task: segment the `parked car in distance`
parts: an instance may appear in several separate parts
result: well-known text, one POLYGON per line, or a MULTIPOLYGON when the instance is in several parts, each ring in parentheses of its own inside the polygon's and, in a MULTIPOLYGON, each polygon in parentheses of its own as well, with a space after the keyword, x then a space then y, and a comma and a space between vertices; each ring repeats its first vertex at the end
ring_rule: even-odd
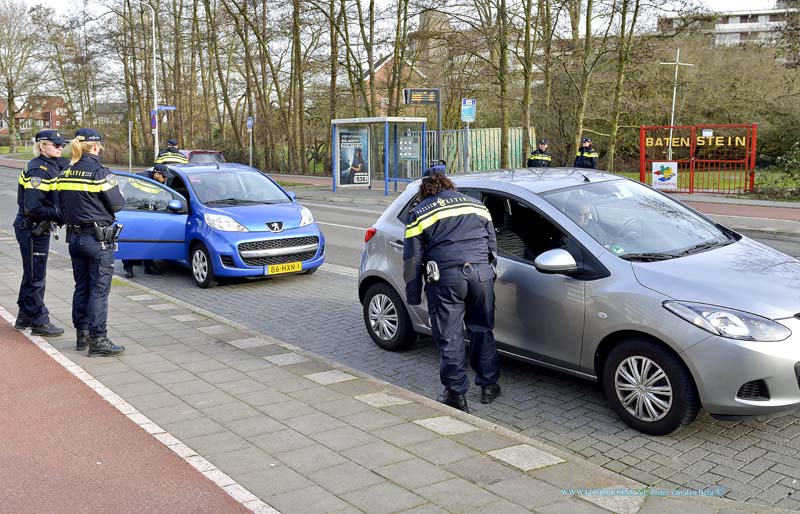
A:
POLYGON ((169 165, 167 185, 136 175, 114 172, 126 202, 125 208, 117 214, 118 221, 124 225, 115 253, 115 258, 128 260, 149 259, 172 260, 190 268, 197 287, 206 288, 216 286, 220 277, 253 277, 303 273, 312 274, 324 261, 325 240, 310 210, 296 202, 294 193, 288 192, 261 171, 245 165, 227 163, 216 165, 169 165))
MULTIPOLYGON (((496 336, 500 353, 600 383, 616 413, 631 427, 652 435, 665 435, 691 422, 701 406, 720 419, 773 415, 800 407, 800 261, 739 234, 666 195, 637 182, 596 171, 558 168, 544 171, 508 170, 452 177, 460 192, 480 200, 490 211, 497 235, 496 336)), ((409 345, 419 333, 431 333, 426 306, 408 306, 405 302, 402 253, 405 222, 409 210, 417 203, 418 181, 395 200, 368 231, 360 268, 358 292, 368 333, 378 346, 396 351, 409 345)))
POLYGON ((221 164, 226 162, 222 151, 206 150, 180 150, 187 158, 190 164, 221 164))

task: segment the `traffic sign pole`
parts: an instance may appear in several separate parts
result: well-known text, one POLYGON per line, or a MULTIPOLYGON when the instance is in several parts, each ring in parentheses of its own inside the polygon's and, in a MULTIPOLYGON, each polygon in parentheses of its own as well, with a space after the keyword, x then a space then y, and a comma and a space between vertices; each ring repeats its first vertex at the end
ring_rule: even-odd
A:
POLYGON ((247 128, 249 135, 249 164, 252 168, 253 164, 253 117, 248 117, 246 122, 247 128))

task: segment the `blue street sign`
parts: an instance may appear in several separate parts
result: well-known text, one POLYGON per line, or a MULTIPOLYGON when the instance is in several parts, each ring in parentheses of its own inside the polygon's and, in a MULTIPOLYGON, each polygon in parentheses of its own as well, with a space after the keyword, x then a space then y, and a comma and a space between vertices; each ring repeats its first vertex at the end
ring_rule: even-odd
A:
POLYGON ((151 116, 155 116, 157 113, 157 111, 155 110, 151 110, 150 113, 151 116))
POLYGON ((157 124, 157 120, 156 111, 154 110, 152 111, 151 112, 151 117, 150 115, 151 121, 151 129, 155 129, 157 124))
POLYGON ((176 106, 166 105, 158 105, 158 110, 168 110, 168 111, 172 110, 176 110, 176 106))
POLYGON ((252 129, 253 127, 253 117, 248 117, 247 120, 246 125, 247 123, 247 129, 252 129))
POLYGON ((463 98, 461 106, 461 121, 465 123, 471 123, 475 122, 476 116, 476 99, 469 99, 463 98))

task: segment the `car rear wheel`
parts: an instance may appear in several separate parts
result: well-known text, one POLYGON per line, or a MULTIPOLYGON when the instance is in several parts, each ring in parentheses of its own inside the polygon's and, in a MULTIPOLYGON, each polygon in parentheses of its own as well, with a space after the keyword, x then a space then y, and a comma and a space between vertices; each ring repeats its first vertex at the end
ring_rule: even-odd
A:
POLYGON ((631 339, 620 344, 611 351, 605 363, 603 374, 603 380, 606 396, 619 416, 630 426, 642 432, 653 435, 666 435, 692 422, 697 415, 700 405, 694 382, 689 371, 680 359, 658 344, 644 339, 631 339))
POLYGON ((191 260, 192 274, 197 286, 201 288, 212 288, 216 286, 218 282, 214 274, 212 262, 207 248, 201 243, 197 243, 192 250, 191 260))
POLYGON ((370 336, 377 345, 385 350, 396 351, 406 348, 416 340, 416 334, 413 330, 407 311, 398 294, 389 286, 383 283, 378 283, 373 285, 367 290, 363 303, 363 313, 365 324, 370 336))

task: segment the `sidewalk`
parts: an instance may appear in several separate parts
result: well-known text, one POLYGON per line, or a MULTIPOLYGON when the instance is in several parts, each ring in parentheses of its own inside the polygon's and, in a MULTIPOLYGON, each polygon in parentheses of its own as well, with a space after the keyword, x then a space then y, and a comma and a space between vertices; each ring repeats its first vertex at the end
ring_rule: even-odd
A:
MULTIPOLYGON (((174 463, 176 454, 254 512, 309 513, 514 513, 519 512, 562 513, 776 513, 789 511, 712 497, 636 496, 642 485, 579 458, 324 359, 131 282, 115 277, 110 300, 110 337, 128 348, 121 358, 90 358, 74 351, 74 330, 50 342, 58 351, 53 355, 122 412, 114 412, 107 403, 87 410, 67 404, 64 412, 84 423, 98 425, 104 441, 121 441, 106 458, 129 462, 143 476, 156 478, 157 487, 163 487, 160 477, 182 463, 174 463), (174 452, 138 453, 147 432, 174 452), (592 488, 597 496, 575 494, 574 488, 592 488)), ((81 402, 98 401, 97 393, 67 377, 39 387, 43 367, 21 365, 8 349, 0 355, 3 382, 13 363, 16 383, 29 383, 52 405, 67 396, 81 402)), ((15 397, 0 396, 3 433, 19 429, 19 419, 38 415, 37 426, 46 427, 50 446, 72 449, 76 439, 90 436, 92 431, 67 427, 31 402, 18 402, 12 417, 6 414, 15 397)), ((67 258, 54 254, 49 262, 47 302, 55 323, 68 327, 73 280, 67 258)), ((6 231, 0 235, 0 307, 14 314, 19 278, 18 249, 6 231)), ((0 506, 10 491, 23 488, 38 464, 51 455, 47 445, 27 444, 17 458, 14 473, 0 481, 0 506)), ((82 513, 105 491, 95 486, 94 474, 85 475, 66 458, 60 471, 84 480, 82 513)), ((73 493, 60 486, 59 474, 39 472, 35 484, 38 494, 59 502, 73 493)), ((0 437, 0 455, 9 455, 24 441, 32 441, 36 430, 26 430, 14 438, 0 437)), ((9 348, 35 349, 7 332, 12 316, 5 313, 0 336, 9 348)), ((135 495, 155 495, 152 482, 126 492, 135 495)), ((178 512, 146 506, 138 512, 178 512)), ((194 472, 194 487, 201 487, 206 479, 194 472)), ((216 512, 237 512, 221 507, 216 512)))

